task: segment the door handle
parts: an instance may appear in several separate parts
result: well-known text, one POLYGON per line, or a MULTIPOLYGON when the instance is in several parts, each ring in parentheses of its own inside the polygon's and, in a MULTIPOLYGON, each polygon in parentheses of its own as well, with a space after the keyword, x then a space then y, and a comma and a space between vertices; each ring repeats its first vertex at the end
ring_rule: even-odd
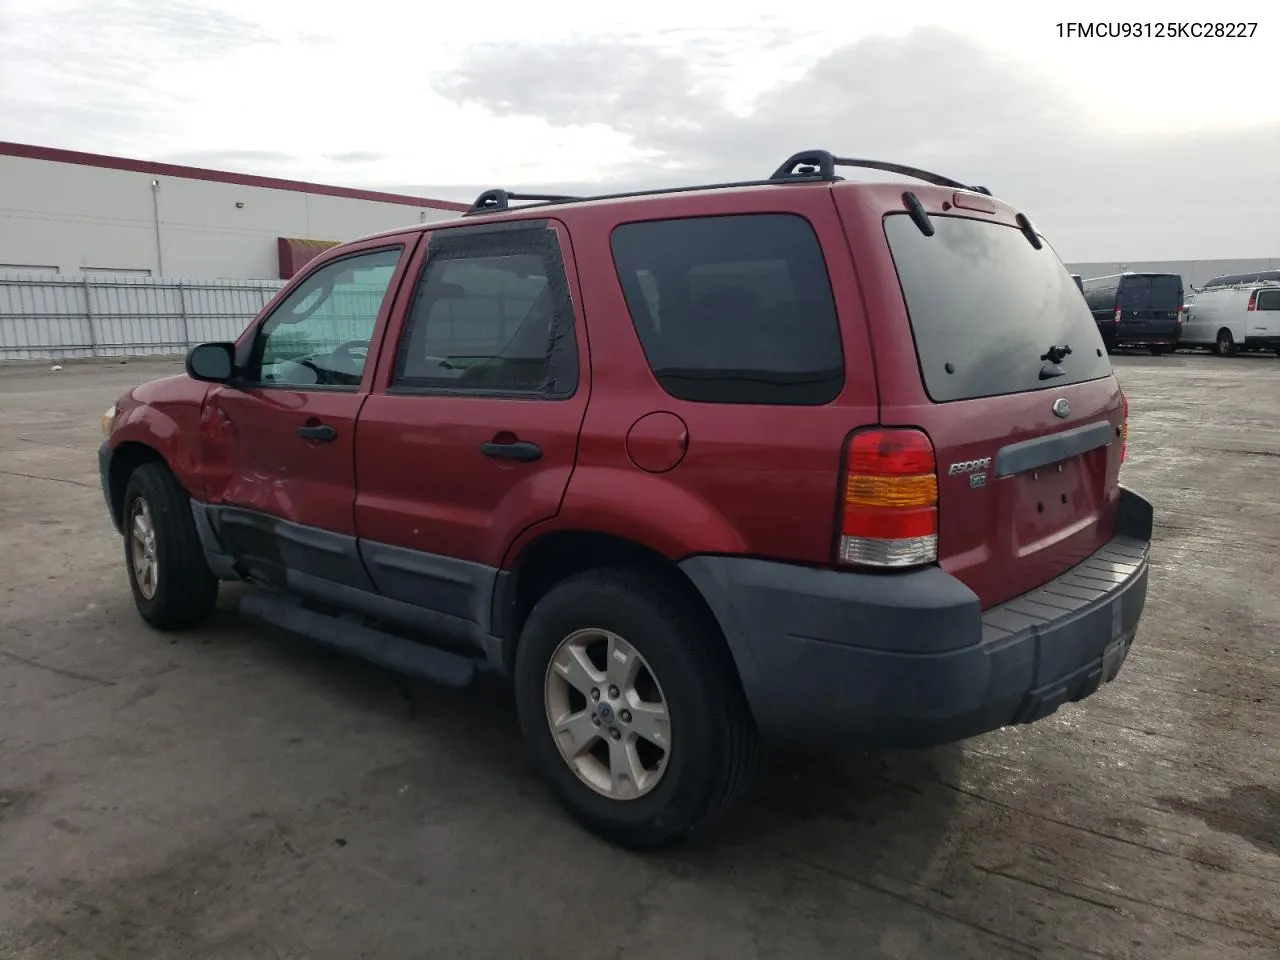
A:
POLYGON ((519 441, 504 443, 489 441, 480 444, 480 450, 486 456, 496 459, 507 459, 522 462, 534 462, 542 457, 542 448, 533 442, 519 441))
POLYGON ((325 424, 299 426, 296 431, 297 435, 304 439, 322 442, 330 442, 336 439, 337 433, 332 426, 325 424))

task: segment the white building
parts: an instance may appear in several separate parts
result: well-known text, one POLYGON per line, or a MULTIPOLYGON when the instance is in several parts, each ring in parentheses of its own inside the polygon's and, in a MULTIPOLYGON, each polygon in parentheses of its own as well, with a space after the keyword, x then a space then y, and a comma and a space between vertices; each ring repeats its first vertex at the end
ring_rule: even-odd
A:
POLYGON ((141 276, 243 279, 287 278, 316 253, 334 243, 404 225, 453 218, 467 206, 453 202, 0 142, 0 271, 51 274, 128 274, 141 276))

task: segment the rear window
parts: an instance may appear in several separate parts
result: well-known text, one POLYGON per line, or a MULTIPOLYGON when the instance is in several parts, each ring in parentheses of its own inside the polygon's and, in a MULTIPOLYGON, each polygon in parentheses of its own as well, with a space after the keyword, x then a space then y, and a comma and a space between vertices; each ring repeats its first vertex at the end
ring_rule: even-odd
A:
POLYGON ((816 234, 804 218, 788 214, 759 214, 655 221, 622 225, 613 232, 611 244, 617 271, 640 342, 652 371, 665 392, 677 398, 696 402, 812 405, 832 402, 843 387, 844 367, 840 333, 825 261, 816 234))
POLYGON ((1169 275, 1158 275, 1154 276, 1132 276, 1123 278, 1120 287, 1120 305, 1124 311, 1176 311, 1181 304, 1182 286, 1180 277, 1169 275))
POLYGON ((1280 311, 1280 290, 1258 291, 1255 310, 1263 311, 1280 311))
POLYGON ((1113 371, 1092 315, 1069 273, 1047 243, 1037 251, 1018 228, 965 218, 934 215, 935 235, 927 238, 906 214, 886 216, 884 227, 903 292, 926 391, 936 403, 1052 388, 1106 377, 1113 371), (1042 358, 1054 346, 1072 348, 1058 366, 1063 374, 1040 380, 1041 371, 1049 366, 1042 358))

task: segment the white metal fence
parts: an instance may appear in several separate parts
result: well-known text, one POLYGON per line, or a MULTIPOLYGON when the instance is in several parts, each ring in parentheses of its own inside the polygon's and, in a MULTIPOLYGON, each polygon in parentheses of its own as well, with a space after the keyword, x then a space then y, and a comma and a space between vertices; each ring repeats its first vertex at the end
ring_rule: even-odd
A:
POLYGON ((183 353, 191 345, 200 342, 235 339, 283 285, 283 280, 186 280, 123 276, 57 276, 0 272, 0 360, 30 360, 81 357, 126 357, 183 353))

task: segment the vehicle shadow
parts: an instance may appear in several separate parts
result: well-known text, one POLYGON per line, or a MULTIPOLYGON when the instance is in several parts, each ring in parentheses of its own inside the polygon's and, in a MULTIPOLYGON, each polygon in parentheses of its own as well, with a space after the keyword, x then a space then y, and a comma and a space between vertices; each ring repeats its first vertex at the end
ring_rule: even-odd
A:
MULTIPOLYGON (((659 939, 674 935, 693 898, 720 921, 753 905, 750 938, 762 956, 831 948, 838 938, 853 937, 868 947, 858 956, 913 954, 958 933, 962 940, 946 956, 1004 956, 1002 938, 975 931, 948 911, 947 901, 968 875, 961 865, 966 841, 955 821, 965 754, 956 747, 916 751, 765 755, 754 786, 736 811, 708 834, 657 854, 637 855, 611 847, 571 823, 539 781, 525 757, 509 684, 487 677, 461 691, 405 677, 241 617, 227 596, 208 631, 194 637, 192 657, 230 658, 302 692, 308 702, 332 701, 335 712, 409 744, 402 757, 365 772, 342 790, 372 830, 397 833, 408 850, 422 830, 457 829, 478 849, 519 848, 523 853, 503 869, 538 872, 543 861, 580 863, 578 883, 605 882, 638 892, 630 927, 652 924, 659 939), (797 942, 797 924, 812 928, 797 942)), ((423 866, 392 857, 379 860, 377 870, 406 879, 423 866)))

